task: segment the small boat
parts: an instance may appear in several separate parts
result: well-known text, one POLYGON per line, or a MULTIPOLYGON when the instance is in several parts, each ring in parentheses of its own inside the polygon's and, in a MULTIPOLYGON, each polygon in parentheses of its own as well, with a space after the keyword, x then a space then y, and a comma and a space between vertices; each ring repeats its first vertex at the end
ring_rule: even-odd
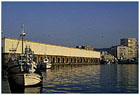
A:
POLYGON ((129 59, 125 60, 127 59, 121 59, 123 60, 118 60, 118 64, 138 64, 138 60, 134 59, 129 59))
POLYGON ((113 62, 109 60, 101 60, 100 63, 103 64, 113 64, 113 62))
POLYGON ((47 57, 47 55, 43 60, 43 62, 41 64, 41 69, 49 69, 53 66, 52 65, 47 57))
MULTIPOLYGON (((21 54, 16 58, 18 59, 12 60, 13 59, 9 60, 8 64, 8 68, 7 70, 8 74, 8 78, 10 81, 15 83, 16 85, 25 87, 28 86, 36 85, 40 83, 41 83, 42 79, 42 76, 40 71, 38 70, 37 65, 33 60, 32 62, 32 58, 28 55, 27 54, 28 51, 26 51, 25 55, 21 54)), ((26 50, 28 49, 27 47, 26 50)))
MULTIPOLYGON (((23 87, 36 85, 41 84, 43 79, 41 73, 38 69, 37 66, 37 64, 34 60, 33 62, 34 55, 34 53, 29 46, 29 49, 26 45, 25 52, 24 54, 23 51, 23 43, 22 45, 22 54, 18 54, 20 55, 18 57, 16 53, 15 54, 16 50, 17 49, 13 49, 9 50, 13 52, 9 54, 11 55, 10 56, 8 62, 8 70, 7 68, 8 76, 9 84, 11 84, 15 86, 16 84, 19 87, 23 87)), ((22 39, 22 44, 23 42, 23 36, 25 36, 25 32, 23 32, 21 33, 22 39)))

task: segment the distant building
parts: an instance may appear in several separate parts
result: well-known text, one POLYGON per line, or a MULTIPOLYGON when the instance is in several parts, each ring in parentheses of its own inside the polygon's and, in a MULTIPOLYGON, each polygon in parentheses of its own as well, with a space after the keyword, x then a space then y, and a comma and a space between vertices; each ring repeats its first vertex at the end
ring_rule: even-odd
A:
POLYGON ((102 52, 103 51, 104 52, 105 51, 110 54, 111 49, 109 48, 94 48, 94 50, 102 52))
POLYGON ((105 61, 110 60, 114 60, 114 56, 110 54, 106 51, 101 51, 101 59, 103 60, 107 60, 105 61))
POLYGON ((101 55, 107 55, 109 53, 106 51, 100 51, 101 53, 101 55))
POLYGON ((135 38, 123 38, 120 40, 120 44, 124 46, 127 46, 128 48, 128 58, 130 59, 139 57, 138 56, 138 48, 137 39, 135 38))
POLYGON ((83 46, 76 46, 76 48, 84 49, 89 50, 93 50, 95 49, 91 46, 81 45, 83 46))
POLYGON ((127 46, 117 45, 119 46, 115 46, 111 47, 111 54, 115 56, 116 58, 121 59, 128 59, 129 58, 128 55, 128 47, 127 46))

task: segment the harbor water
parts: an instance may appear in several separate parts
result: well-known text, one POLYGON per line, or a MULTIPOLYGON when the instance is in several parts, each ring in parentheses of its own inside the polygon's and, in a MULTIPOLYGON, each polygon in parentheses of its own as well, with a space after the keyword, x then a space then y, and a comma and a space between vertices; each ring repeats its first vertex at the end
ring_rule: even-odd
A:
POLYGON ((40 87, 29 87, 25 88, 23 93, 138 93, 138 65, 136 64, 108 64, 104 65, 93 65, 69 66, 62 67, 62 66, 51 68, 53 69, 50 69, 42 71, 43 79, 43 85, 40 87))

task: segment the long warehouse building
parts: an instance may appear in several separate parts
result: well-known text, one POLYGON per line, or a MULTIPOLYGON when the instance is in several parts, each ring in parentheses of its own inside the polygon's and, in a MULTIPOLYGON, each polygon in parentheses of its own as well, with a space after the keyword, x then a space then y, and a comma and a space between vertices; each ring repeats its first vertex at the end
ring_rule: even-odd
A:
MULTIPOLYGON (((26 46, 31 48, 34 53, 37 60, 39 63, 46 55, 52 63, 98 63, 100 60, 100 52, 89 50, 80 49, 76 48, 60 46, 56 45, 54 45, 43 43, 36 42, 24 40, 24 49, 26 46)), ((21 40, 16 39, 12 38, 10 38, 4 37, 6 38, 2 38, 2 52, 3 60, 7 60, 8 58, 8 56, 10 52, 9 50, 13 48, 16 48, 18 44, 18 47, 16 53, 17 55, 21 53, 22 51, 22 44, 21 40), (19 45, 18 43, 19 42, 19 45)))

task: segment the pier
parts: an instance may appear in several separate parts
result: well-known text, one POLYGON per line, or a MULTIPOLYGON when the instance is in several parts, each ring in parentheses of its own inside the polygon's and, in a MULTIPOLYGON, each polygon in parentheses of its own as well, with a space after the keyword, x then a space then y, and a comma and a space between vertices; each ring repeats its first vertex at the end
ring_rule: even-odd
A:
MULTIPOLYGON (((56 65, 75 64, 86 64, 84 63, 89 64, 96 64, 100 62, 100 52, 92 50, 81 49, 79 48, 68 47, 56 45, 54 45, 43 43, 30 41, 24 40, 24 48, 26 47, 30 47, 34 52, 36 61, 39 62, 41 62, 45 57, 46 56, 47 56, 50 62, 55 64, 56 65)), ((16 52, 15 52, 17 56, 21 53, 22 53, 22 48, 20 46, 22 45, 21 40, 10 38, 2 38, 2 55, 3 61, 6 61, 8 58, 9 53, 10 53, 9 49, 15 49, 17 45, 18 41, 19 43, 19 47, 18 47, 16 52)))

